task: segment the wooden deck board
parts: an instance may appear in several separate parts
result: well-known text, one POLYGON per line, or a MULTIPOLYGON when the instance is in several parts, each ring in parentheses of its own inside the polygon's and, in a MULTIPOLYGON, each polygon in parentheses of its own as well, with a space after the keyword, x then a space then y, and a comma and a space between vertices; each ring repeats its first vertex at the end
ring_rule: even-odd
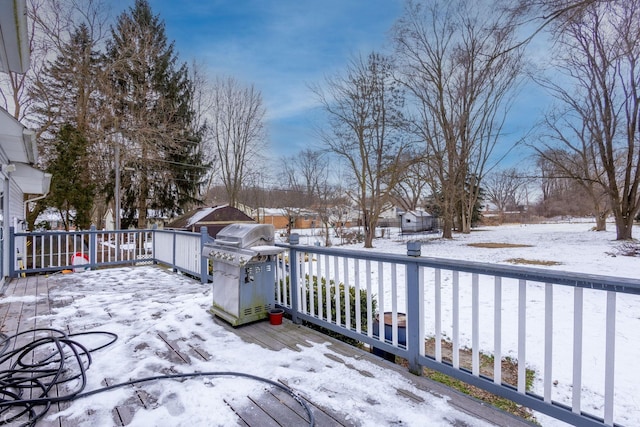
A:
POLYGON ((224 401, 230 406, 243 422, 250 426, 280 427, 280 424, 268 413, 263 410, 263 408, 255 404, 256 403, 248 396, 242 399, 232 401, 226 400, 224 401))
MULTIPOLYGON (((427 379, 411 375, 405 368, 391 363, 364 350, 333 339, 320 333, 285 319, 282 325, 270 325, 266 320, 234 328, 219 318, 211 319, 246 341, 276 351, 283 349, 298 351, 303 347, 309 347, 315 344, 327 344, 324 354, 331 361, 341 363, 363 376, 372 377, 372 373, 363 368, 362 360, 393 370, 404 377, 413 386, 436 395, 450 396, 449 405, 496 425, 525 427, 531 424, 503 413, 427 379)), ((4 297, 17 297, 4 304, 0 295, 0 329, 8 335, 35 328, 47 328, 53 323, 48 317, 56 308, 66 306, 74 300, 71 296, 52 298, 46 276, 31 276, 26 278, 14 279, 3 287, 4 297)), ((241 399, 225 401, 238 414, 237 425, 252 427, 259 426, 304 425, 309 421, 303 407, 283 390, 272 387, 262 387, 241 399)), ((204 347, 205 339, 197 336, 185 337, 159 332, 152 338, 162 342, 162 357, 178 365, 190 365, 196 360, 209 361, 212 356, 204 347)), ((131 386, 134 391, 132 397, 112 411, 114 425, 127 426, 141 408, 150 408, 158 404, 154 397, 145 391, 143 387, 131 386)), ((359 422, 347 414, 318 405, 311 396, 302 395, 313 411, 316 426, 358 426, 359 422)), ((39 421, 38 426, 51 427, 65 427, 73 425, 62 417, 51 418, 39 421)), ((392 391, 420 403, 423 399, 409 391, 407 386, 392 391)), ((52 405, 49 416, 69 407, 71 403, 64 402, 52 405)), ((114 378, 104 378, 104 384, 108 385, 120 381, 114 378)), ((86 323, 83 328, 91 328, 99 325, 86 323)), ((456 420, 451 420, 451 425, 465 425, 456 420)), ((287 378, 278 378, 282 384, 287 385, 287 378)), ((20 339, 25 343, 30 338, 25 336, 20 339)), ((87 322, 94 321, 87 316, 87 322)))

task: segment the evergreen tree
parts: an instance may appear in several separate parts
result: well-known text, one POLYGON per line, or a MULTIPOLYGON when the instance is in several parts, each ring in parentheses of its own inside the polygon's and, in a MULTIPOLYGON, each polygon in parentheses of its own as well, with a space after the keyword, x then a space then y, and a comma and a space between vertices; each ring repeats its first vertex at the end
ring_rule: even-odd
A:
MULTIPOLYGON (((76 182, 96 188, 96 183, 106 182, 104 168, 99 168, 99 160, 104 158, 101 148, 99 127, 100 103, 98 79, 101 66, 99 53, 86 25, 81 24, 72 32, 68 41, 60 44, 60 51, 55 60, 46 64, 41 73, 36 74, 36 79, 29 93, 34 103, 33 113, 37 124, 40 157, 44 167, 57 169, 70 160, 58 158, 62 155, 66 156, 68 149, 60 145, 69 144, 81 140, 83 147, 76 153, 82 157, 76 160, 85 167, 61 171, 67 182, 76 182), (71 176, 72 171, 80 172, 83 176, 71 176)), ((58 200, 52 202, 49 197, 38 202, 28 216, 31 229, 39 213, 48 206, 62 207, 58 200)), ((84 211, 78 213, 83 227, 87 227, 93 221, 83 218, 84 211)), ((84 193, 85 188, 78 188, 79 193, 84 193)), ((54 183, 60 179, 54 175, 54 183)), ((68 228, 68 220, 64 220, 68 228)), ((91 212, 90 206, 87 212, 91 212)))
POLYGON ((118 143, 122 144, 123 168, 135 170, 123 195, 124 227, 132 224, 137 213, 137 227, 146 227, 149 208, 165 215, 180 214, 185 204, 198 202, 197 195, 206 169, 200 149, 203 129, 194 129, 194 112, 190 107, 193 94, 193 84, 189 79, 186 64, 178 65, 173 43, 168 43, 163 22, 152 11, 147 0, 136 0, 135 5, 118 17, 115 27, 111 31, 111 39, 107 41, 106 68, 110 83, 109 90, 105 95, 110 99, 113 114, 112 131, 121 135, 118 143))
MULTIPOLYGON (((54 61, 46 65, 31 91, 31 97, 35 102, 34 111, 39 127, 39 132, 44 143, 42 147, 44 153, 49 154, 50 142, 56 139, 64 126, 70 125, 74 127, 76 131, 88 138, 91 133, 91 127, 95 123, 98 112, 98 86, 97 77, 100 71, 100 57, 86 25, 82 24, 72 33, 69 42, 61 44, 61 51, 54 61)), ((45 156, 45 160, 49 160, 49 156, 45 156)))
POLYGON ((56 208, 61 215, 66 231, 74 223, 78 229, 88 229, 91 224, 91 214, 95 192, 95 186, 89 178, 89 170, 86 166, 85 160, 87 155, 88 142, 81 132, 70 124, 64 124, 61 129, 53 145, 53 159, 46 170, 53 175, 50 188, 50 193, 46 200, 46 205, 56 208))

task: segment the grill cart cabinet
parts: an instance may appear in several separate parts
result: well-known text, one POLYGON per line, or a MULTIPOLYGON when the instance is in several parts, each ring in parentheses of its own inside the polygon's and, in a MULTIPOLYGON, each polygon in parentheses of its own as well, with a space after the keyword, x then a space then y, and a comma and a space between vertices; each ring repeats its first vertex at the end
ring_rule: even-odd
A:
POLYGON ((275 231, 271 224, 232 224, 220 231, 213 243, 206 245, 202 253, 213 261, 213 279, 212 288, 213 304, 210 312, 235 326, 268 318, 268 311, 275 305, 276 256, 284 250, 273 246, 275 231))

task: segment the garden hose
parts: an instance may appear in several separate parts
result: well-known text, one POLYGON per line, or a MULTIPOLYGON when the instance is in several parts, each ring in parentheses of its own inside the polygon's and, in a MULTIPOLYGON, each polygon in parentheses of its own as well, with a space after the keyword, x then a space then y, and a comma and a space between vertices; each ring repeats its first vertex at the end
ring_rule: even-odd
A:
POLYGON ((8 364, 8 368, 0 370, 0 425, 8 424, 29 427, 35 426, 37 421, 43 418, 53 403, 60 402, 67 402, 126 386, 152 381, 171 379, 202 377, 242 377, 265 383, 283 390, 302 406, 308 415, 310 427, 314 425, 314 416, 308 404, 292 390, 281 383, 247 373, 218 371, 214 372, 200 372, 160 375, 137 379, 89 391, 84 391, 87 381, 87 373, 92 361, 92 353, 113 344, 118 338, 116 334, 102 331, 68 334, 61 330, 46 328, 39 328, 26 331, 10 336, 0 333, 0 368, 8 364), (94 348, 88 348, 73 338, 90 335, 103 336, 107 338, 105 343, 94 348), (18 338, 30 334, 34 335, 34 340, 10 351, 11 346, 18 338), (68 390, 71 384, 78 382, 76 386, 63 395, 59 395, 62 389, 68 390), (66 386, 58 388, 61 384, 66 386))

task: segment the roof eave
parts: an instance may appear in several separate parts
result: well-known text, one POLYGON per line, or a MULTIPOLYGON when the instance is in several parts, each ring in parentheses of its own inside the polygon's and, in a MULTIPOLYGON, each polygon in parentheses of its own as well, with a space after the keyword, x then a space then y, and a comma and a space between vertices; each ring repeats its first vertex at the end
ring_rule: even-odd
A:
POLYGON ((0 2, 0 71, 21 73, 22 74, 26 73, 30 65, 30 54, 28 33, 26 0, 12 0, 0 2))

